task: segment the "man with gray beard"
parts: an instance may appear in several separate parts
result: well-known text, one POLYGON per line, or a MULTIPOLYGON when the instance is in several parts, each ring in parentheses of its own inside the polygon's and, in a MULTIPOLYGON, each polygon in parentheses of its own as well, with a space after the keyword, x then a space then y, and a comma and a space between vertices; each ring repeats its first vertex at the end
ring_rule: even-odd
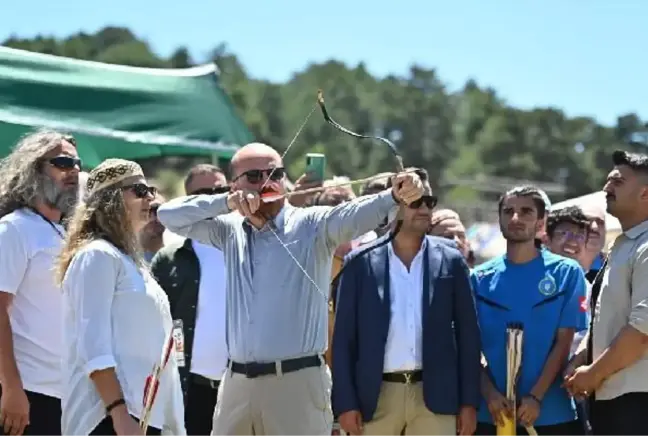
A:
POLYGON ((5 434, 19 435, 24 434, 61 435, 61 354, 63 345, 62 292, 54 285, 53 264, 62 246, 65 232, 60 219, 72 213, 78 197, 78 177, 81 166, 74 138, 52 131, 41 131, 29 135, 20 140, 10 155, 0 162, 0 413, 0 426, 5 434))

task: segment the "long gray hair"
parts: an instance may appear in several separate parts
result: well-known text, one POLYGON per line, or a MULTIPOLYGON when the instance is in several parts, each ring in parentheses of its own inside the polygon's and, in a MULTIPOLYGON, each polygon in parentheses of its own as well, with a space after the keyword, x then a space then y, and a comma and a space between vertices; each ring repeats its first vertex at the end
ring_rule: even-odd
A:
POLYGON ((76 146, 74 137, 50 130, 41 130, 25 136, 19 141, 11 153, 0 161, 0 218, 18 209, 25 207, 35 207, 38 201, 44 201, 52 206, 57 206, 56 199, 60 194, 52 180, 43 173, 43 168, 44 157, 64 141, 76 146))

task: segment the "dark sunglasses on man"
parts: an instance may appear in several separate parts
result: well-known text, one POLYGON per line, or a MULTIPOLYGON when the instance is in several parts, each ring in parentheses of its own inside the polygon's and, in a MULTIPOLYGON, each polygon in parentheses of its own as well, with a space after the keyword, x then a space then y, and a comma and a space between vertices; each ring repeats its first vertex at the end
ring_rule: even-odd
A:
POLYGON ((141 199, 145 198, 150 195, 150 196, 155 197, 157 194, 157 188, 153 187, 154 186, 149 186, 143 183, 138 183, 134 184, 130 184, 121 188, 125 190, 130 190, 134 193, 136 197, 141 199))
POLYGON ((82 169, 82 160, 78 158, 74 158, 70 156, 56 156, 58 157, 50 158, 48 162, 53 166, 58 169, 65 170, 70 170, 76 168, 80 170, 82 169))
POLYGON ((189 195, 212 195, 221 194, 225 193, 230 192, 230 187, 228 186, 213 186, 215 187, 198 189, 188 194, 189 195))
POLYGON ((410 203, 408 207, 412 209, 419 209, 424 203, 428 209, 432 210, 437 205, 438 199, 436 196, 430 195, 425 195, 420 198, 410 203))
POLYGON ((269 177, 273 181, 279 181, 283 179, 285 175, 285 168, 279 167, 262 170, 258 169, 249 170, 239 175, 232 181, 236 181, 245 176, 248 182, 254 184, 259 183, 263 181, 265 177, 269 177))

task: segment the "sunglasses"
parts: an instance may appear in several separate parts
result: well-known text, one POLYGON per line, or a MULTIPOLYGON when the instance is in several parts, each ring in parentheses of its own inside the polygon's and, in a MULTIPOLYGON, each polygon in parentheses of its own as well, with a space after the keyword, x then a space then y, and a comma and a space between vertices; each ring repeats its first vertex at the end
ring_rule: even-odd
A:
POLYGON ((77 167, 80 171, 82 167, 82 160, 78 158, 74 158, 69 156, 60 156, 53 158, 48 161, 51 165, 58 169, 65 170, 71 170, 77 167))
POLYGON ((587 242, 587 234, 583 233, 568 231, 562 230, 558 230, 554 232, 554 236, 557 240, 562 241, 566 241, 571 240, 576 242, 580 244, 587 242))
POLYGON ((264 177, 269 177, 273 181, 279 181, 283 179, 285 175, 285 169, 280 167, 272 169, 267 169, 263 170, 257 169, 250 170, 243 173, 236 177, 233 181, 235 181, 245 176, 248 182, 254 184, 259 183, 263 181, 264 177))
POLYGON ((409 204, 409 208, 414 209, 418 209, 424 204, 425 204, 427 208, 431 210, 437 205, 438 199, 436 196, 422 196, 421 198, 409 204))
POLYGON ((136 197, 141 199, 145 198, 150 195, 150 196, 155 197, 157 193, 157 188, 141 183, 137 183, 121 187, 125 190, 130 190, 134 193, 136 197))
POLYGON ((198 189, 188 194, 189 195, 212 195, 225 193, 230 192, 230 187, 228 186, 214 186, 216 187, 198 189))

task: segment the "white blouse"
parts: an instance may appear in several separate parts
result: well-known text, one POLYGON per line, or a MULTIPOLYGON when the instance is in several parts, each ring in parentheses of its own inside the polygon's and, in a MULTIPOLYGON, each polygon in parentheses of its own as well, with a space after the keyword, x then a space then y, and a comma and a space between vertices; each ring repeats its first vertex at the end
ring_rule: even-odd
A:
MULTIPOLYGON (((74 256, 66 273, 62 287, 64 298, 64 338, 62 416, 62 433, 72 435, 88 435, 106 416, 105 407, 89 375, 98 370, 114 367, 121 386, 129 413, 137 418, 141 416, 145 383, 155 363, 159 362, 166 338, 173 326, 168 299, 162 289, 146 270, 140 270, 132 259, 106 240, 96 240, 86 245, 74 256)), ((160 379, 159 389, 148 425, 162 430, 164 434, 185 434, 183 397, 175 358, 173 352, 160 379)))

